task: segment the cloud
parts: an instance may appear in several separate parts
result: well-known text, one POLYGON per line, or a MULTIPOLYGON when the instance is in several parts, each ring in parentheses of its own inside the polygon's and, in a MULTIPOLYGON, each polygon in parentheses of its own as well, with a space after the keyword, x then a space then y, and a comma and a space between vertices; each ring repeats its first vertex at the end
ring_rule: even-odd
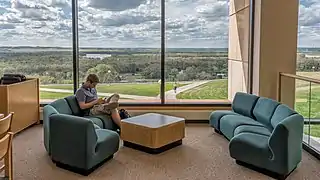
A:
POLYGON ((135 8, 142 4, 146 3, 146 0, 90 0, 88 6, 99 9, 102 9, 110 11, 122 11, 135 8))
POLYGON ((15 25, 14 24, 4 23, 5 24, 0 24, 0 29, 4 30, 5 29, 15 29, 15 25))
MULTIPOLYGON (((78 0, 79 10, 78 14, 79 16, 79 36, 80 46, 124 47, 160 47, 160 35, 161 25, 160 20, 161 0, 78 0)), ((72 27, 71 0, 0 0, 0 45, 26 45, 67 46, 72 46, 72 27)), ((165 0, 166 8, 166 12, 165 16, 166 20, 165 28, 166 42, 166 47, 228 47, 229 19, 228 15, 229 11, 229 0, 165 0)), ((299 27, 299 46, 320 46, 320 1, 316 0, 300 0, 299 27)))

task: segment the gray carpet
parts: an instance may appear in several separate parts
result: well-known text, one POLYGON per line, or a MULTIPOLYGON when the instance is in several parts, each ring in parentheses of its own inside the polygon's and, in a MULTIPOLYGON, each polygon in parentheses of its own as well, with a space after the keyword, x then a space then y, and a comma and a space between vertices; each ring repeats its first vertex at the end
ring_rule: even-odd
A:
MULTIPOLYGON (((193 124, 186 127, 186 137, 184 140, 183 145, 159 155, 151 155, 124 147, 121 147, 119 151, 112 160, 108 162, 87 177, 79 175, 73 173, 56 167, 50 160, 45 151, 43 144, 43 136, 42 125, 38 125, 30 128, 18 134, 14 139, 14 180, 107 180, 179 180, 200 180, 204 179, 213 180, 257 180, 272 179, 268 177, 256 172, 238 165, 229 157, 228 146, 228 141, 220 135, 214 133, 211 128, 206 125, 199 125, 193 124)), ((312 180, 320 179, 320 162, 304 151, 303 156, 303 161, 297 169, 286 179, 301 180, 312 180)))

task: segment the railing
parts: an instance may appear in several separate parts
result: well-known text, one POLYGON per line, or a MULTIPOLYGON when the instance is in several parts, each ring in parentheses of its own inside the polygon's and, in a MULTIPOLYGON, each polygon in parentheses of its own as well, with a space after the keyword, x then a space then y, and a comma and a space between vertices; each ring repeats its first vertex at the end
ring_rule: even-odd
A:
POLYGON ((303 140, 305 149, 311 150, 315 153, 320 157, 320 99, 320 79, 315 79, 320 77, 320 72, 301 72, 300 75, 296 75, 285 73, 279 73, 278 90, 278 101, 282 102, 292 98, 293 94, 295 96, 293 104, 295 110, 299 113, 304 116, 305 120, 304 131, 304 135, 303 140), (292 91, 292 86, 294 87, 295 91, 292 91))

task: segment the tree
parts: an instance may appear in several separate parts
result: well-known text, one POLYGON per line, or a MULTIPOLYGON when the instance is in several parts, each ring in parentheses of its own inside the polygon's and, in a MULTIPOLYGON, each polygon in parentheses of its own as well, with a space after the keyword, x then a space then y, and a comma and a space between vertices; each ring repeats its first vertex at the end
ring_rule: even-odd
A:
POLYGON ((119 73, 110 65, 102 64, 98 64, 98 65, 92 68, 91 68, 87 71, 87 75, 90 74, 96 74, 98 76, 101 83, 107 83, 114 82, 119 80, 119 73))

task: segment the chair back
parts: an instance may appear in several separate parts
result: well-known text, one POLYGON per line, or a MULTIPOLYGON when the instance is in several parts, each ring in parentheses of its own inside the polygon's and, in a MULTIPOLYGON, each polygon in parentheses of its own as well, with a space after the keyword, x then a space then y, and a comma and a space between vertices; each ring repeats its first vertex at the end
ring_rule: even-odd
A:
POLYGON ((0 119, 0 138, 5 137, 3 136, 7 135, 7 133, 11 131, 11 126, 14 112, 13 114, 13 112, 4 117, 0 119))
POLYGON ((8 133, 3 137, 0 140, 0 160, 2 160, 9 151, 12 144, 12 141, 13 133, 10 132, 8 133))

